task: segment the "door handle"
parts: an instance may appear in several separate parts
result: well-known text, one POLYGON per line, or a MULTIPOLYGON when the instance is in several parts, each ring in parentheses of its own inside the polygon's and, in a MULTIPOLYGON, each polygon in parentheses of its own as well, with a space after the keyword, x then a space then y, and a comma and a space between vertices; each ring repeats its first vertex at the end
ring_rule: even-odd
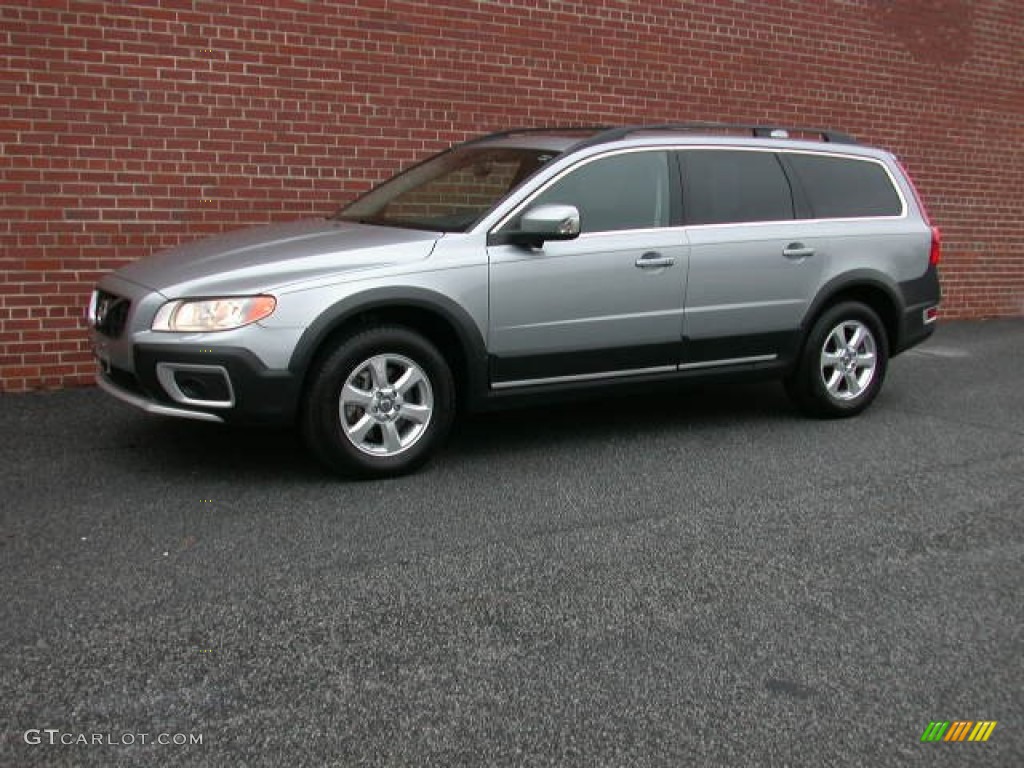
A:
POLYGON ((802 243, 794 242, 785 247, 782 252, 786 258, 795 259, 802 259, 815 255, 815 248, 807 247, 802 243))
POLYGON ((658 252, 654 251, 650 251, 637 258, 635 262, 635 266, 642 269, 665 267, 669 267, 673 265, 675 261, 674 257, 670 256, 664 256, 658 252))

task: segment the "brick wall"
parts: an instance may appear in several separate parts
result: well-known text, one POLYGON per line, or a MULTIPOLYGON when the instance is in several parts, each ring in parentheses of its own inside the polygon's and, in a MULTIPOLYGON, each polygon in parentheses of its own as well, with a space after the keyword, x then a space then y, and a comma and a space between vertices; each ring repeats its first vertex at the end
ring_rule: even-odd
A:
POLYGON ((836 127, 896 151, 908 166, 945 237, 944 277, 946 318, 1024 314, 1024 13, 1019 0, 776 0, 772 2, 648 0, 354 0, 350 2, 168 0, 134 3, 97 0, 0 0, 0 388, 12 390, 87 382, 92 369, 80 319, 90 285, 103 271, 198 235, 273 220, 325 214, 375 181, 448 143, 491 129, 525 125, 691 119, 796 122, 836 127))

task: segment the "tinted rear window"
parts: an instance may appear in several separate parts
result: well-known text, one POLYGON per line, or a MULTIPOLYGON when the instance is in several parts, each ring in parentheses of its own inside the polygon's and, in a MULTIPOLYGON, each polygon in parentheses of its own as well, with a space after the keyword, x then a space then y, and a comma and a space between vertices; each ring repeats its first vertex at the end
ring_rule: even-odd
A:
POLYGON ((786 158, 804 192, 814 218, 841 218, 902 215, 902 203, 885 168, 873 161, 808 154, 787 153, 786 158))
POLYGON ((684 198, 685 217, 688 224, 712 224, 786 220, 794 218, 793 200, 788 180, 777 157, 770 152, 725 150, 690 150, 682 153, 686 178, 686 194, 684 198))

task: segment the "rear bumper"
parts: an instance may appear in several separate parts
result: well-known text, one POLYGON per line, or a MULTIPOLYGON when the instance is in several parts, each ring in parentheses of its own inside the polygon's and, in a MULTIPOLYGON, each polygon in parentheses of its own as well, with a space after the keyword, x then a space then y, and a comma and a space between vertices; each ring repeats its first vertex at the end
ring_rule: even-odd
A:
POLYGON ((901 325, 898 345, 891 353, 895 355, 921 343, 931 336, 934 332, 936 325, 935 320, 927 321, 924 316, 928 310, 936 307, 938 303, 929 303, 915 306, 906 310, 901 319, 901 325))
POLYGON ((298 406, 299 381, 293 372, 270 370, 252 353, 245 349, 148 345, 135 345, 133 352, 134 373, 104 365, 96 380, 103 390, 120 400, 150 413, 211 422, 277 424, 292 423, 298 406))
POLYGON ((898 338, 895 348, 891 351, 894 356, 924 341, 935 332, 935 312, 928 312, 937 308, 941 299, 941 290, 937 267, 931 266, 921 278, 899 284, 904 302, 904 309, 899 320, 898 338))

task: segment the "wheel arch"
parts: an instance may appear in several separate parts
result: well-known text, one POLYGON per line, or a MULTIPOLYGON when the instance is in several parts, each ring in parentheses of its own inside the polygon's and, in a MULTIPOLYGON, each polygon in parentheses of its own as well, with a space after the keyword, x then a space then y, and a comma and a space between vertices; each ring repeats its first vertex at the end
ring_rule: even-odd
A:
POLYGON ((836 278, 825 284, 805 314, 801 327, 802 347, 815 323, 821 315, 831 307, 844 301, 856 301, 869 307, 877 314, 883 325, 888 348, 892 350, 900 349, 901 319, 904 306, 898 285, 882 273, 865 270, 850 273, 836 278))
POLYGON ((380 288, 358 293, 336 303, 320 314, 304 331, 293 352, 288 367, 299 379, 301 392, 305 391, 307 377, 322 357, 344 338, 361 329, 389 324, 401 325, 421 334, 435 345, 451 366, 460 407, 472 406, 486 390, 487 355, 483 337, 467 310, 448 297, 425 289, 409 288, 380 288))

